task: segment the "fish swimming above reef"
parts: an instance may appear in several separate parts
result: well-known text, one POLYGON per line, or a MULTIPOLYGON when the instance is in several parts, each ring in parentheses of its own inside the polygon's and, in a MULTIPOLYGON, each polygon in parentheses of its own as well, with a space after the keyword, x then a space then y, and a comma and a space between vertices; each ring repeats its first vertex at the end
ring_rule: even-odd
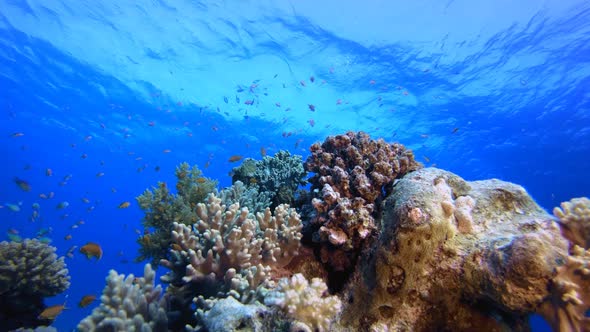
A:
POLYGON ((93 258, 91 257, 96 257, 97 259, 101 259, 103 254, 102 248, 99 244, 91 242, 88 242, 88 243, 81 247, 79 251, 83 254, 89 259, 93 258))
POLYGON ((123 209, 127 208, 132 204, 128 201, 127 201, 120 203, 118 207, 119 209, 123 209))
POLYGON ((78 305, 80 308, 84 308, 91 304, 91 303, 95 301, 96 297, 95 295, 86 295, 84 296, 83 296, 78 304, 78 305))
POLYGON ((55 319, 58 315, 62 313, 63 310, 67 309, 64 304, 60 305, 56 305, 50 306, 46 308, 39 314, 38 318, 41 319, 55 320, 55 319))

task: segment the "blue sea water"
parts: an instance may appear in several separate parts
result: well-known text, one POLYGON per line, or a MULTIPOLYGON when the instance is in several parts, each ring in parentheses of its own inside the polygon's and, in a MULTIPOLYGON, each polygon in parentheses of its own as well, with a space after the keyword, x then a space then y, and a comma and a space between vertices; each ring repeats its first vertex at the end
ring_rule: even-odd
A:
MULTIPOLYGON (((89 260, 79 253, 66 260, 72 278, 70 290, 46 301, 50 305, 66 302, 68 308, 53 323, 60 331, 70 330, 95 307, 77 308, 81 296, 101 293, 108 270, 141 274, 144 263, 134 263, 142 215, 134 198, 159 181, 174 183, 174 169, 182 160, 199 166, 208 177, 218 178, 221 188, 230 185, 231 155, 259 158, 263 147, 270 156, 282 148, 307 157, 310 144, 350 130, 364 130, 374 138, 398 141, 413 150, 418 160, 456 173, 468 180, 495 178, 520 183, 547 210, 570 198, 590 195, 590 4, 586 1, 466 1, 303 0, 293 1, 132 1, 0 0, 0 206, 0 238, 5 240, 8 229, 16 229, 22 237, 34 237, 44 229, 62 256, 73 244, 79 247, 90 241, 101 244, 105 253, 101 261, 89 260), (25 193, 14 184, 14 176, 29 182, 33 190, 25 193), (40 204, 40 219, 30 222, 34 202, 40 204), (132 202, 129 209, 117 208, 124 201, 132 202), (10 210, 6 204, 20 205, 18 213, 10 210), (55 209, 60 202, 69 202, 67 209, 55 209), (52 192, 55 198, 43 199, 38 195, 52 192)), ((533 317, 536 332, 548 329, 541 319, 533 317)))

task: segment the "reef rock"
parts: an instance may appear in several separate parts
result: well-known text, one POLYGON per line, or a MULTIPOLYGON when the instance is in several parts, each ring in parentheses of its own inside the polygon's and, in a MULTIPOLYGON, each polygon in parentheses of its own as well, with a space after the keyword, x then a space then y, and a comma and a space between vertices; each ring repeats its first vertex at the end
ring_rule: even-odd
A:
POLYGON ((521 186, 495 179, 469 182, 449 172, 434 168, 427 168, 411 172, 395 183, 392 192, 382 204, 383 209, 378 238, 371 252, 362 259, 343 295, 345 306, 339 324, 345 329, 369 331, 496 331, 505 330, 522 331, 528 329, 527 314, 536 311, 549 295, 549 286, 556 273, 556 268, 567 260, 569 242, 561 235, 559 226, 549 214, 539 207, 521 186))

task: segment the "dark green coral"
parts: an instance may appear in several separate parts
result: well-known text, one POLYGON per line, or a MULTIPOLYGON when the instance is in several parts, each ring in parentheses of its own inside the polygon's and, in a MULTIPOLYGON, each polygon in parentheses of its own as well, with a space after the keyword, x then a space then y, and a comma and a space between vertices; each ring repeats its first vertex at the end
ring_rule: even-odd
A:
POLYGON ((306 185, 306 181, 307 173, 304 168, 301 155, 291 155, 288 151, 280 150, 272 157, 266 156, 261 160, 257 161, 249 158, 244 160, 240 166, 233 169, 231 173, 233 183, 240 181, 250 187, 255 187, 261 193, 266 193, 271 196, 272 203, 270 208, 274 208, 280 204, 293 204, 295 197, 295 193, 300 185, 306 185))
POLYGON ((202 172, 195 165, 192 169, 187 163, 182 163, 176 169, 175 174, 177 181, 175 186, 176 194, 172 193, 165 182, 159 182, 157 186, 150 189, 146 189, 144 193, 136 198, 140 207, 144 212, 142 223, 148 232, 138 238, 137 242, 140 244, 139 255, 135 260, 142 261, 148 258, 153 266, 158 266, 161 259, 167 258, 170 245, 172 241, 171 237, 172 223, 177 222, 189 225, 197 221, 195 208, 198 203, 204 202, 209 193, 215 192, 218 182, 202 176, 202 172))

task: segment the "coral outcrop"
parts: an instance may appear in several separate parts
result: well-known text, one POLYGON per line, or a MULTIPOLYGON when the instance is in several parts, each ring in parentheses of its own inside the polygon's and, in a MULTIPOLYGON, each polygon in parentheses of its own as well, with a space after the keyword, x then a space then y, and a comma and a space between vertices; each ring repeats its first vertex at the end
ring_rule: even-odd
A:
POLYGON ((259 212, 263 212, 266 208, 271 206, 271 199, 274 195, 269 192, 259 192, 258 187, 256 186, 246 186, 242 181, 235 181, 231 187, 222 189, 217 195, 222 201, 223 205, 229 206, 235 203, 239 203, 240 207, 247 207, 250 214, 255 215, 259 212))
POLYGON ((307 174, 303 166, 302 157, 298 155, 291 155, 288 151, 280 150, 273 157, 265 156, 262 160, 258 161, 250 158, 245 159, 240 166, 233 169, 230 175, 232 176, 232 182, 240 181, 250 187, 254 187, 262 194, 270 196, 272 202, 270 206, 272 210, 280 204, 288 204, 293 205, 295 198, 295 194, 299 186, 307 183, 305 179, 307 174))
MULTIPOLYGON (((449 172, 428 167, 408 174, 395 184, 391 194, 383 203, 383 213, 379 237, 371 253, 363 260, 343 295, 348 301, 339 323, 354 330, 380 331, 386 328, 390 331, 421 331, 444 330, 460 331, 487 330, 503 330, 524 331, 528 329, 527 314, 535 311, 550 295, 549 287, 556 274, 556 267, 568 259, 568 241, 562 237, 558 226, 548 214, 534 202, 522 187, 498 180, 468 182, 449 172)), ((570 276, 580 265, 568 269, 570 276)))
POLYGON ((563 235, 572 243, 586 249, 590 249, 590 199, 584 197, 580 198, 574 198, 568 202, 564 202, 561 204, 561 208, 555 207, 553 213, 559 220, 563 235))
POLYGON ((157 186, 137 197, 140 208, 145 212, 142 222, 145 229, 144 234, 139 237, 137 241, 140 246, 139 253, 136 261, 142 261, 148 258, 153 266, 157 267, 162 259, 168 258, 169 247, 172 242, 171 236, 172 226, 174 222, 189 224, 196 222, 197 218, 195 211, 196 204, 204 202, 209 193, 215 192, 218 182, 204 177, 201 172, 195 165, 192 169, 187 163, 182 163, 176 169, 175 174, 177 181, 175 186, 176 194, 172 193, 166 183, 160 181, 157 186))
POLYGON ((162 290, 161 286, 155 286, 155 271, 146 263, 143 277, 135 277, 132 273, 127 276, 118 274, 115 270, 111 270, 106 280, 107 285, 103 291, 100 306, 94 309, 91 315, 82 320, 77 327, 79 331, 123 332, 127 331, 162 332, 168 331, 165 301, 161 296, 162 290))
POLYGON ((330 331, 330 327, 332 322, 341 309, 341 300, 336 296, 329 296, 327 293, 328 288, 324 281, 319 278, 313 278, 310 284, 306 278, 301 274, 296 274, 290 278, 284 278, 280 280, 276 289, 268 293, 264 300, 265 304, 271 306, 277 306, 286 312, 289 317, 293 319, 292 326, 298 326, 297 331, 330 331))
POLYGON ((43 302, 43 298, 57 295, 68 289, 70 284, 70 279, 63 256, 58 258, 55 252, 56 248, 35 239, 26 239, 21 242, 0 242, 0 322, 0 331, 6 331, 22 327, 29 328, 51 324, 52 320, 38 316, 46 307, 43 302))
POLYGON ((413 153, 400 144, 390 144, 381 139, 373 140, 364 132, 349 132, 345 134, 328 137, 322 144, 316 143, 311 146, 311 155, 305 162, 306 171, 315 173, 309 180, 314 196, 311 203, 316 211, 310 215, 310 228, 304 233, 313 233, 311 240, 321 246, 321 260, 337 271, 350 270, 357 256, 361 252, 368 237, 376 232, 375 218, 379 218, 381 201, 390 191, 394 180, 413 170, 420 168, 421 164, 415 161, 413 153))
POLYGON ((240 208, 238 202, 226 207, 216 195, 210 193, 206 203, 201 203, 196 206, 197 221, 191 226, 175 223, 172 234, 173 242, 170 260, 162 260, 162 264, 171 270, 162 280, 170 284, 169 289, 179 302, 174 305, 180 316, 187 316, 187 305, 193 298, 197 298, 197 306, 201 316, 215 304, 215 299, 225 298, 231 296, 243 303, 252 303, 264 297, 267 288, 272 280, 271 274, 278 274, 298 253, 301 235, 300 231, 302 226, 298 213, 287 205, 281 204, 271 214, 270 207, 262 213, 256 213, 256 219, 251 218, 247 208, 240 208))

